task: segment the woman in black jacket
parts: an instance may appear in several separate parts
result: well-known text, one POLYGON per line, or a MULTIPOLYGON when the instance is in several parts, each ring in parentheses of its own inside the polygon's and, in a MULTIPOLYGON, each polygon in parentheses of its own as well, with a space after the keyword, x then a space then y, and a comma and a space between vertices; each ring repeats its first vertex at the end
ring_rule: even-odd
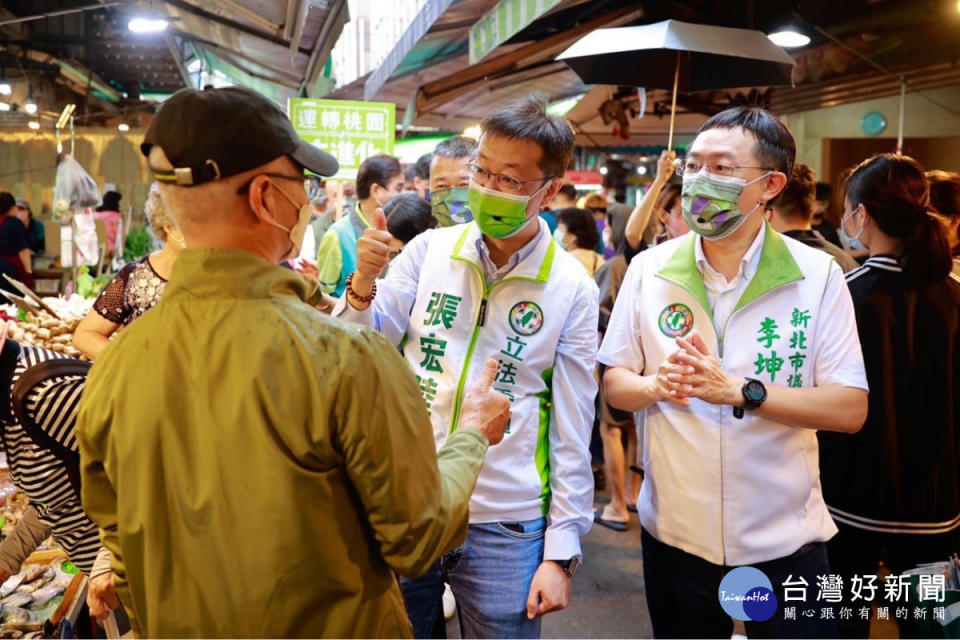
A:
MULTIPOLYGON (((928 211, 928 183, 921 166, 910 157, 882 153, 857 166, 844 183, 844 231, 851 237, 859 237, 871 254, 862 267, 845 274, 854 302, 870 391, 868 417, 861 431, 853 435, 821 433, 821 476, 825 500, 840 531, 827 545, 832 569, 845 580, 844 593, 850 597, 853 576, 875 575, 881 559, 894 575, 926 562, 943 561, 960 549, 960 291, 960 283, 950 278, 951 254, 943 225, 928 211)), ((853 620, 841 621, 841 632, 847 637, 865 637, 870 624, 854 614, 853 620)), ((892 609, 904 603, 884 601, 885 591, 878 579, 876 600, 892 609)), ((847 600, 855 612, 870 602, 847 600)), ((902 626, 901 636, 911 632, 902 626)))

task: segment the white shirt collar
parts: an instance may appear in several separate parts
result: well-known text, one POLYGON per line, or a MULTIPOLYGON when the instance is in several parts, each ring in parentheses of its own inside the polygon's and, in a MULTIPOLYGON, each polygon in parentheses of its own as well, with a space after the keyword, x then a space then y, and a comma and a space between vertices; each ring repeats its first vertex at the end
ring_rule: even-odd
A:
MULTIPOLYGON (((739 271, 733 281, 737 281, 742 277, 746 276, 747 280, 752 279, 758 269, 765 238, 766 225, 762 225, 758 231, 755 239, 742 258, 739 271)), ((695 252, 696 264, 705 280, 710 275, 720 276, 722 282, 726 280, 724 276, 718 272, 710 265, 705 256, 702 245, 704 239, 698 235, 695 242, 695 252)))

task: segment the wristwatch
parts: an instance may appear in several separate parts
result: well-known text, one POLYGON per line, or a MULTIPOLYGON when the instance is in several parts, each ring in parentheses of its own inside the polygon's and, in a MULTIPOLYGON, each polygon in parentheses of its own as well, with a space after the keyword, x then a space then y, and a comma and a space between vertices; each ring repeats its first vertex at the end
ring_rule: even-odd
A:
POLYGON ((579 566, 580 562, 579 557, 574 557, 567 560, 551 560, 562 568, 568 576, 572 578, 575 574, 579 566))
POLYGON ((745 409, 750 410, 755 410, 759 408, 767 398, 767 392, 763 383, 759 380, 746 377, 746 381, 741 390, 745 403, 743 407, 735 406, 733 409, 734 416, 739 419, 743 418, 745 409))

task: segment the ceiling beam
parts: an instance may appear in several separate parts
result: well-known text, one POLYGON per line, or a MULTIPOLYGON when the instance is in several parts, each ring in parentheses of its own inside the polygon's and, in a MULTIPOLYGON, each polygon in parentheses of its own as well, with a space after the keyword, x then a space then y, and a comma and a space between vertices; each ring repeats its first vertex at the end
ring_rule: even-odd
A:
POLYGON ((286 4, 285 19, 283 27, 283 37, 288 40, 292 39, 294 22, 298 11, 297 7, 298 3, 298 0, 286 0, 286 4))
POLYGON ((186 65, 181 46, 173 35, 167 34, 165 39, 171 55, 184 83, 184 87, 192 88, 192 80, 186 65))
POLYGON ((310 0, 291 0, 291 4, 296 6, 296 12, 294 15, 292 26, 292 37, 290 45, 290 62, 292 67, 295 66, 297 52, 304 33, 307 14, 310 7, 310 0))
POLYGON ((313 84, 315 76, 318 72, 318 64, 321 52, 324 52, 324 58, 328 57, 333 46, 334 42, 329 42, 332 31, 339 22, 341 25, 349 19, 347 0, 333 0, 334 4, 328 10, 311 52, 310 57, 298 90, 302 94, 307 86, 313 84))
POLYGON ((228 54, 233 57, 241 59, 259 66, 266 70, 283 76, 290 81, 297 81, 300 77, 298 73, 289 69, 279 68, 265 63, 261 60, 247 55, 243 53, 186 32, 174 30, 173 34, 185 41, 195 43, 216 51, 219 55, 228 54))
POLYGON ((491 79, 518 73, 551 57, 582 36, 598 28, 616 26, 630 21, 643 14, 643 9, 632 5, 627 5, 597 17, 589 21, 539 41, 530 43, 511 52, 475 64, 450 75, 422 85, 417 91, 417 116, 425 114, 477 88, 491 79))
POLYGON ((54 17, 79 13, 107 8, 119 5, 125 3, 119 2, 109 2, 48 11, 41 13, 0 20, 0 27, 28 22, 41 20, 54 17))
MULTIPOLYGON (((183 0, 160 0, 165 4, 195 16, 200 17, 221 25, 281 46, 287 47, 290 43, 276 34, 257 29, 236 21, 199 8, 183 0)), ((311 50, 307 48, 299 48, 298 52, 310 54, 311 50)))
POLYGON ((281 32, 280 26, 235 0, 216 0, 215 4, 224 7, 230 12, 240 16, 258 26, 265 31, 277 35, 281 32))

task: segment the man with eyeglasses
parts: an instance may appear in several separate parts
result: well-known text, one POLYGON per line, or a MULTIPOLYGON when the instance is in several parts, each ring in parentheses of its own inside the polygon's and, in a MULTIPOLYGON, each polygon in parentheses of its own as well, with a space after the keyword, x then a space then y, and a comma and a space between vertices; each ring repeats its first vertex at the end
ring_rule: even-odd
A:
POLYGON ((830 574, 824 543, 838 531, 825 507, 819 479, 817 429, 855 433, 866 419, 867 385, 852 303, 840 269, 831 256, 775 232, 763 219, 764 206, 783 189, 795 159, 795 142, 787 127, 760 107, 736 107, 717 114, 703 125, 677 170, 682 176, 682 213, 692 233, 648 249, 632 261, 617 299, 598 359, 609 367, 604 379, 609 404, 626 411, 646 410, 644 465, 646 473, 638 502, 647 600, 656 637, 731 637, 734 617, 744 620, 749 637, 836 637, 836 619, 787 614, 815 607, 819 576, 830 574))
POLYGON ((346 279, 356 268, 358 238, 370 226, 374 211, 385 206, 393 196, 403 192, 404 178, 400 163, 395 157, 383 154, 370 157, 363 161, 358 169, 356 185, 358 200, 354 207, 344 210, 344 215, 326 231, 320 242, 317 255, 317 263, 320 284, 324 292, 339 297, 346 288, 346 279))
POLYGON ((331 176, 338 170, 337 160, 299 138, 281 108, 249 89, 180 90, 163 104, 145 133, 142 149, 158 182, 163 201, 186 239, 162 301, 104 349, 86 382, 76 430, 81 455, 82 503, 113 556, 114 585, 139 637, 412 637, 394 572, 416 576, 458 543, 466 531, 470 494, 488 447, 501 439, 509 419, 509 402, 490 388, 498 366, 488 361, 463 399, 462 427, 436 454, 415 378, 394 347, 373 330, 351 327, 312 308, 320 293, 315 283, 276 264, 297 254, 311 210, 302 172, 331 176))
POLYGON ((538 213, 558 191, 573 149, 574 135, 566 121, 547 115, 545 102, 533 96, 501 107, 481 122, 482 137, 470 169, 472 178, 466 195, 473 222, 426 231, 410 243, 392 263, 387 277, 373 286, 388 260, 390 238, 379 215, 376 228, 365 232, 358 245, 358 265, 339 310, 343 317, 375 327, 402 350, 420 382, 423 399, 430 411, 437 448, 462 429, 463 384, 492 356, 500 365, 493 388, 512 400, 512 420, 503 444, 488 456, 471 502, 470 526, 464 546, 447 555, 419 580, 404 581, 404 594, 417 637, 430 637, 439 609, 444 580, 449 583, 457 600, 463 637, 539 638, 541 615, 565 607, 571 595, 571 581, 581 556, 580 538, 592 524, 593 482, 588 448, 593 419, 596 384, 593 377, 597 341, 598 289, 579 263, 556 244, 538 213))

